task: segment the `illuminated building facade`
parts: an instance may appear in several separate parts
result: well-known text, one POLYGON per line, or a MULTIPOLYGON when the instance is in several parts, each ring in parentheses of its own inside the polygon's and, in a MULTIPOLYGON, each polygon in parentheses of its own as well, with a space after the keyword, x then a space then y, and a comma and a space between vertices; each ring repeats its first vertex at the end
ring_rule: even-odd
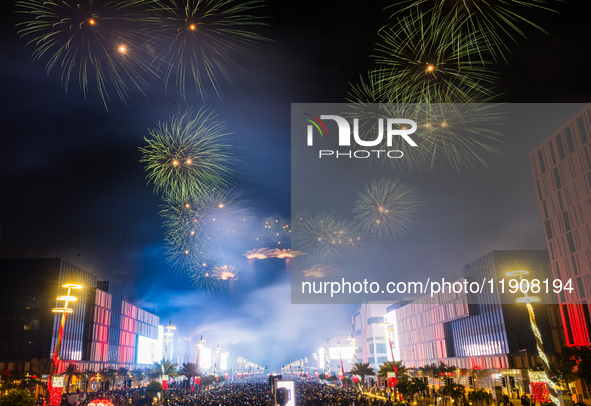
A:
POLYGON ((591 287, 591 145, 591 103, 567 122, 539 146, 530 153, 530 160, 538 199, 552 265, 553 277, 566 283, 570 279, 573 290, 558 295, 567 345, 591 345, 591 319, 590 315, 591 287))
MULTIPOLYGON (((337 336, 328 340, 324 340, 322 350, 320 353, 322 356, 320 364, 323 369, 319 373, 325 372, 328 368, 332 374, 337 374, 343 370, 348 373, 354 365, 355 359, 355 351, 353 348, 350 337, 344 336, 337 336), (343 363, 341 367, 341 358, 343 363)), ((313 358, 309 363, 309 367, 315 366, 313 358)))
MULTIPOLYGON (((536 340, 530 326, 529 316, 525 305, 514 303, 517 296, 508 293, 500 294, 498 288, 492 293, 485 288, 482 293, 472 294, 446 292, 420 298, 401 308, 397 312, 401 357, 406 367, 414 368, 441 362, 463 369, 497 369, 526 368, 525 353, 519 351, 527 348, 530 367, 541 362, 537 356, 536 340)), ((464 280, 471 282, 493 279, 497 287, 499 279, 508 278, 504 275, 517 267, 528 270, 532 279, 551 277, 547 250, 530 250, 526 251, 494 251, 463 267, 463 277, 457 281, 463 284, 464 280)), ((544 349, 547 354, 557 353, 564 344, 562 325, 558 305, 546 304, 550 296, 543 296, 544 304, 534 305, 537 323, 544 340, 544 349)))
POLYGON ((125 290, 109 282, 97 281, 95 275, 60 258, 35 259, 0 259, 0 272, 3 276, 3 283, 0 289, 0 369, 29 371, 31 358, 52 358, 55 347, 61 315, 51 312, 57 306, 56 297, 64 293, 61 287, 64 283, 72 282, 84 286, 81 290, 76 292, 77 301, 69 303, 74 312, 67 315, 63 339, 59 356, 64 363, 76 363, 79 370, 101 370, 105 368, 124 368, 133 369, 138 368, 138 353, 144 349, 138 348, 139 336, 151 341, 158 339, 158 317, 125 301, 125 290))
POLYGON ((389 356, 390 351, 387 336, 388 332, 387 325, 384 318, 388 311, 390 304, 376 303, 362 303, 360 309, 352 317, 352 332, 356 342, 357 351, 356 355, 359 362, 369 363, 371 368, 378 368, 380 364, 390 359, 389 356))

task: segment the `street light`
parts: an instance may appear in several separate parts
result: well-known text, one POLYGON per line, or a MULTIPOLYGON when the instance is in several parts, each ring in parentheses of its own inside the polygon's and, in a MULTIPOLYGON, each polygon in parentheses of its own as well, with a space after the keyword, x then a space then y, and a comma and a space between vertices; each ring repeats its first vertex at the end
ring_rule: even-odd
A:
MULTIPOLYGON (((538 354, 542 360, 543 367, 545 374, 545 380, 548 387, 550 400, 557 406, 561 405, 556 395, 556 387, 553 381, 550 379, 551 377, 549 362, 545 353, 543 350, 543 343, 540 331, 538 329, 533 308, 532 303, 536 303, 542 300, 538 297, 528 295, 529 287, 529 281, 524 279, 523 276, 529 274, 529 271, 523 270, 514 270, 506 273, 506 276, 515 277, 519 277, 520 283, 520 287, 524 280, 526 281, 528 288, 524 294, 524 296, 516 299, 516 303, 525 303, 528 311, 531 327, 536 339, 538 354)), ((527 351, 526 353, 526 361, 527 359, 527 351)))
POLYGON ((53 313, 61 313, 62 315, 58 332, 58 335, 54 352, 52 365, 50 371, 49 383, 50 399, 50 406, 58 406, 61 402, 61 386, 53 386, 52 381, 53 378, 56 373, 61 373, 61 368, 59 356, 65 328, 66 315, 74 312, 73 309, 67 306, 72 302, 76 302, 77 298, 72 295, 72 290, 79 290, 83 289, 83 285, 76 284, 71 282, 62 285, 62 288, 67 289, 67 295, 57 296, 56 300, 64 302, 63 306, 51 309, 53 313))

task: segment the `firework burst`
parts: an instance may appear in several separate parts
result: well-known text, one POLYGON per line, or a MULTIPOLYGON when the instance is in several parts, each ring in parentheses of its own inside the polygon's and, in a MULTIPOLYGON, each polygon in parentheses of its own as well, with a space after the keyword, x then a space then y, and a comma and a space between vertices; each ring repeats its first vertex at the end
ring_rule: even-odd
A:
POLYGON ((397 9, 392 17, 399 17, 400 13, 416 10, 428 14, 445 16, 454 20, 460 29, 459 34, 470 39, 475 39, 475 35, 482 36, 482 41, 478 41, 480 52, 485 53, 490 51, 495 58, 503 55, 508 50, 507 41, 515 42, 518 36, 525 37, 524 31, 520 28, 522 25, 532 27, 545 33, 542 27, 527 18, 527 11, 534 9, 552 11, 546 0, 445 0, 403 0, 396 4, 397 9))
POLYGON ((327 266, 323 265, 313 265, 312 267, 302 272, 305 278, 323 278, 328 277, 339 276, 343 274, 343 270, 341 268, 331 265, 327 266))
POLYGON ((144 138, 148 145, 139 149, 142 154, 141 162, 146 164, 147 179, 154 183, 155 191, 164 193, 166 197, 182 202, 191 200, 196 196, 203 195, 214 189, 228 184, 228 178, 231 172, 226 163, 232 159, 230 144, 225 144, 226 133, 224 123, 216 120, 214 113, 201 109, 195 114, 191 109, 187 109, 185 113, 176 115, 168 122, 159 122, 157 128, 149 130, 150 138, 144 138))
POLYGON ((230 189, 213 191, 204 196, 182 202, 170 199, 163 207, 160 214, 163 219, 163 223, 166 228, 165 239, 170 252, 169 257, 172 263, 185 269, 193 263, 201 263, 205 253, 221 252, 229 248, 231 244, 245 237, 249 230, 249 219, 248 212, 240 198, 240 194, 230 189))
POLYGON ((289 219, 276 213, 275 215, 264 218, 262 222, 261 229, 256 238, 258 243, 272 247, 289 248, 291 244, 291 228, 289 219))
POLYGON ((413 218, 418 212, 419 200, 415 192, 415 188, 407 185, 396 178, 384 178, 377 181, 373 181, 366 185, 363 191, 358 193, 358 198, 355 203, 354 210, 357 214, 355 219, 363 231, 380 239, 384 237, 393 238, 409 231, 413 222, 413 218))
POLYGON ((479 44, 483 39, 479 36, 467 37, 461 34, 459 27, 452 19, 430 18, 422 14, 413 14, 399 19, 398 24, 391 28, 386 28, 380 31, 381 42, 378 46, 376 58, 379 67, 373 78, 372 89, 380 85, 379 95, 385 95, 386 100, 404 103, 474 103, 476 98, 480 103, 491 99, 495 96, 490 89, 497 77, 489 69, 488 64, 482 61, 479 44))
POLYGON ((93 81, 105 106, 110 99, 109 93, 114 91, 125 103, 129 85, 136 87, 141 91, 149 84, 145 75, 157 73, 151 68, 151 57, 146 46, 146 38, 140 33, 138 24, 142 17, 143 6, 149 1, 141 0, 122 2, 102 0, 49 0, 20 0, 16 2, 17 12, 26 15, 26 21, 19 23, 19 34, 29 39, 28 43, 36 46, 33 55, 35 61, 46 59, 46 70, 48 74, 55 68, 61 68, 62 83, 67 91, 71 80, 77 75, 82 90, 85 96, 89 93, 93 81))
POLYGON ((464 105, 438 104, 426 106, 417 121, 418 127, 417 136, 421 146, 420 150, 422 162, 431 169, 442 169, 451 168, 460 172, 462 168, 475 171, 479 166, 488 167, 486 157, 498 155, 496 145, 500 145, 504 136, 502 128, 508 116, 500 104, 486 104, 464 105))
POLYGON ((153 0, 151 4, 145 29, 152 37, 153 44, 159 56, 156 60, 157 66, 163 71, 166 84, 170 82, 174 76, 181 93, 182 99, 186 98, 186 84, 192 81, 203 100, 206 95, 205 86, 209 83, 220 97, 219 77, 236 88, 232 78, 232 69, 241 69, 236 60, 237 56, 256 56, 256 48, 258 43, 267 39, 252 30, 258 26, 267 25, 253 13, 264 5, 262 0, 153 0))
POLYGON ((359 252, 364 242, 356 226, 353 222, 334 214, 321 214, 296 223, 292 238, 299 251, 304 252, 309 255, 309 261, 315 260, 329 263, 333 263, 345 259, 349 259, 355 257, 359 252))

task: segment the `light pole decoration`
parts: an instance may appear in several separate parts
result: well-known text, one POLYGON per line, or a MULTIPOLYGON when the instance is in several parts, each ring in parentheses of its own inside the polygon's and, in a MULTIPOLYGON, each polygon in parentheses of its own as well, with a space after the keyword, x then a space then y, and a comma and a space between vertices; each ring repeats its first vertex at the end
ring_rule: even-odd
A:
MULTIPOLYGON (((201 350, 203 347, 203 343, 206 341, 202 338, 204 337, 202 335, 201 337, 198 341, 200 342, 196 345, 197 349, 196 368, 199 369, 199 359, 201 350)), ((198 377, 196 375, 193 380, 194 380, 194 384, 198 382, 197 381, 198 377)), ((200 377, 199 380, 200 382, 200 377)))
POLYGON ((61 402, 61 393, 63 386, 63 377, 60 383, 57 379, 54 383, 54 375, 61 373, 61 368, 59 354, 63 338, 65 323, 67 314, 73 313, 73 309, 68 307, 69 303, 77 301, 76 297, 71 295, 72 289, 77 290, 82 290, 84 286, 73 283, 67 283, 61 286, 67 289, 67 294, 64 296, 58 296, 56 301, 63 301, 64 303, 63 307, 52 308, 52 312, 62 314, 53 356, 53 362, 50 371, 50 376, 48 386, 50 397, 50 406, 59 406, 61 402))
POLYGON ((218 380, 217 369, 217 363, 221 349, 218 344, 214 353, 214 375, 217 383, 218 380))
POLYGON ((319 374, 319 372, 318 357, 317 353, 313 353, 313 358, 315 359, 316 367, 315 377, 318 378, 319 374))
POLYGON ((305 359, 306 368, 307 372, 306 371, 306 375, 309 379, 309 368, 308 359, 307 357, 303 358, 305 359))
POLYGON ((341 367, 342 377, 344 377, 344 368, 342 358, 342 354, 340 340, 337 341, 337 345, 339 348, 339 355, 341 367))
MULTIPOLYGON (((174 334, 169 331, 176 330, 176 326, 172 326, 171 321, 169 321, 169 325, 166 326, 167 332, 163 335, 167 337, 164 341, 165 343, 165 347, 163 357, 161 364, 161 370, 162 384, 163 390, 168 390, 168 375, 166 375, 165 366, 166 359, 167 355, 167 351, 168 343, 172 341, 171 338, 174 334)), ((172 360, 172 355, 171 358, 172 360)))
POLYGON ((538 354, 542 360, 543 367, 545 374, 544 373, 545 382, 548 387, 549 397, 556 406, 560 406, 560 402, 556 396, 556 387, 554 383, 551 379, 551 376, 549 362, 543 348, 543 343, 540 331, 537 326, 533 307, 531 303, 541 302, 539 297, 537 297, 528 295, 529 287, 530 286, 529 281, 523 278, 523 275, 529 274, 529 272, 524 270, 518 270, 512 271, 506 273, 507 276, 511 276, 513 277, 518 276, 520 281, 520 289, 525 296, 516 299, 516 303, 525 303, 528 311, 531 327, 535 337, 538 351, 538 354), (527 284, 527 288, 525 293, 521 287, 524 280, 527 284))

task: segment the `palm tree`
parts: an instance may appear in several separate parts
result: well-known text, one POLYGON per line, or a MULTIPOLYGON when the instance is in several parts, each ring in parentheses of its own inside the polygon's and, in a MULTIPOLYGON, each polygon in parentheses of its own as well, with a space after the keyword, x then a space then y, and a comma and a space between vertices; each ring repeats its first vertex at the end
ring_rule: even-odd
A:
POLYGON ((66 385, 66 392, 69 392, 71 380, 73 376, 77 376, 81 375, 76 364, 72 363, 70 363, 64 371, 63 375, 67 378, 66 385))
POLYGON ((142 382, 145 376, 144 373, 144 371, 140 369, 135 369, 137 370, 133 370, 130 372, 132 376, 133 380, 137 387, 138 385, 139 387, 140 382, 142 382))
MULTIPOLYGON (((85 382, 89 382, 98 374, 95 371, 87 369, 81 375, 85 382)), ((90 389, 87 387, 85 387, 85 391, 87 391, 90 389)))
MULTIPOLYGON (((180 370, 180 374, 185 376, 188 380, 189 384, 190 385, 192 378, 196 376, 201 376, 201 373, 197 364, 192 363, 188 362, 190 363, 184 363, 182 364, 182 368, 180 370)), ((186 389, 186 386, 183 387, 186 389)))
MULTIPOLYGON (((115 381, 117 375, 117 370, 110 368, 105 368, 101 373, 101 378, 102 378, 104 382, 108 382, 115 381)), ((108 384, 109 388, 112 385, 108 384)))
POLYGON ((122 367, 117 370, 116 374, 119 381, 119 384, 122 385, 122 384, 125 379, 125 378, 129 378, 129 370, 125 368, 122 367))
POLYGON ((42 359, 32 358, 30 366, 30 374, 39 378, 36 383, 36 398, 40 392, 47 388, 47 384, 41 382, 42 375, 49 374, 52 364, 52 360, 43 358, 42 359))
POLYGON ((352 375, 357 375, 361 377, 362 385, 365 386, 365 377, 368 376, 375 376, 375 374, 374 370, 370 367, 369 368, 369 363, 358 363, 358 361, 350 371, 349 373, 352 375))
POLYGON ((402 361, 398 361, 392 362, 387 361, 381 364, 380 368, 378 372, 378 376, 382 378, 387 378, 389 372, 394 372, 394 366, 396 367, 397 373, 398 378, 407 374, 407 368, 403 365, 402 361))
POLYGON ((178 364, 174 364, 168 360, 163 360, 160 363, 155 361, 153 367, 148 373, 148 375, 153 378, 157 378, 162 380, 162 377, 166 375, 174 377, 179 375, 179 372, 177 368, 178 364))

